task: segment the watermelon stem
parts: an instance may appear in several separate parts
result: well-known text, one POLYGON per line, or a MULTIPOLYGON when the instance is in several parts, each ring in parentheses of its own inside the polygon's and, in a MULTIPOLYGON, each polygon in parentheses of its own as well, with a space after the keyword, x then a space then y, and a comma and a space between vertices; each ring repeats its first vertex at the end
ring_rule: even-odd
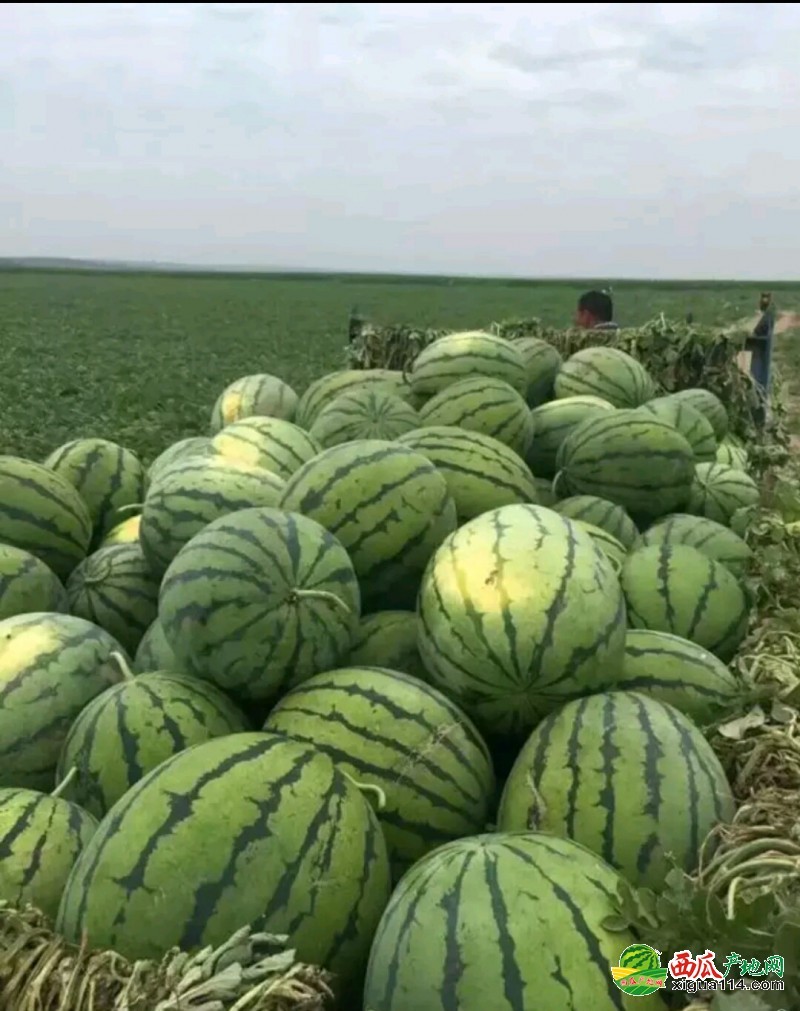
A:
POLYGON ((134 680, 134 675, 129 666, 127 660, 123 654, 115 651, 110 654, 112 660, 115 662, 123 676, 124 680, 134 680))
POLYGON ((343 771, 343 775, 358 789, 365 794, 372 794, 376 797, 378 811, 384 811, 386 804, 386 796, 384 791, 379 786, 372 784, 360 783, 347 773, 343 771))
POLYGON ((78 766, 72 766, 66 775, 57 785, 50 795, 53 798, 57 798, 61 796, 64 790, 68 787, 78 774, 78 766))
POLYGON ((144 503, 133 503, 128 505, 119 507, 115 511, 117 514, 121 514, 130 512, 136 510, 142 511, 144 503))
POLYGON ((350 608, 345 601, 332 592, 321 590, 311 590, 293 589, 289 595, 289 603, 296 603, 302 599, 315 599, 329 602, 337 606, 349 615, 352 613, 350 608))

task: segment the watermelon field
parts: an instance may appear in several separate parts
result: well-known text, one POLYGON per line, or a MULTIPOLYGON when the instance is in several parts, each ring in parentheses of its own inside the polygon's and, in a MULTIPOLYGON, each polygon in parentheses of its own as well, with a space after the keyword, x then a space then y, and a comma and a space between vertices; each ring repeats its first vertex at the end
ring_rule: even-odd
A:
POLYGON ((800 1011, 800 496, 797 464, 800 285, 772 285, 777 314, 774 386, 764 392, 741 366, 744 340, 753 329, 761 284, 614 283, 619 331, 573 329, 573 305, 588 283, 431 278, 4 271, 0 278, 0 1011, 648 1011, 800 1011))

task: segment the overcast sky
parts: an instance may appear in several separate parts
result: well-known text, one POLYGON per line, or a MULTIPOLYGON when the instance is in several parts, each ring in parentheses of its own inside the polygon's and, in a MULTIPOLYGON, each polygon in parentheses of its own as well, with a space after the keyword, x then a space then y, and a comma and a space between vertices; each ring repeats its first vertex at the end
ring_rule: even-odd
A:
POLYGON ((519 275, 800 278, 800 4, 467 4, 7 3, 0 6, 0 256, 62 256, 340 269, 519 275))

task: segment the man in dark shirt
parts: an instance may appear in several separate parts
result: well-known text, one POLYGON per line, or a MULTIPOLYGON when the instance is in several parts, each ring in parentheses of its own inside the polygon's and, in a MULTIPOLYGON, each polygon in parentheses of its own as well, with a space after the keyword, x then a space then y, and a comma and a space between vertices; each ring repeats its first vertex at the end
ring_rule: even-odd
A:
POLYGON ((618 329, 618 324, 613 321, 613 302, 610 295, 604 291, 591 290, 583 294, 578 301, 575 317, 575 326, 586 329, 595 329, 614 330, 618 329))

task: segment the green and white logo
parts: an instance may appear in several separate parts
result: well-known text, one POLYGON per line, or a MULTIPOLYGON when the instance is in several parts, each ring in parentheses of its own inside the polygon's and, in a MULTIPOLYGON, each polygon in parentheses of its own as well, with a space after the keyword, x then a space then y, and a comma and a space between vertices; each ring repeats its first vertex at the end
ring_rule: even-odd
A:
POLYGON ((668 969, 661 967, 661 953, 649 945, 635 944, 627 947, 620 955, 618 965, 611 968, 612 979, 618 988, 630 996, 647 996, 665 988, 668 969))

